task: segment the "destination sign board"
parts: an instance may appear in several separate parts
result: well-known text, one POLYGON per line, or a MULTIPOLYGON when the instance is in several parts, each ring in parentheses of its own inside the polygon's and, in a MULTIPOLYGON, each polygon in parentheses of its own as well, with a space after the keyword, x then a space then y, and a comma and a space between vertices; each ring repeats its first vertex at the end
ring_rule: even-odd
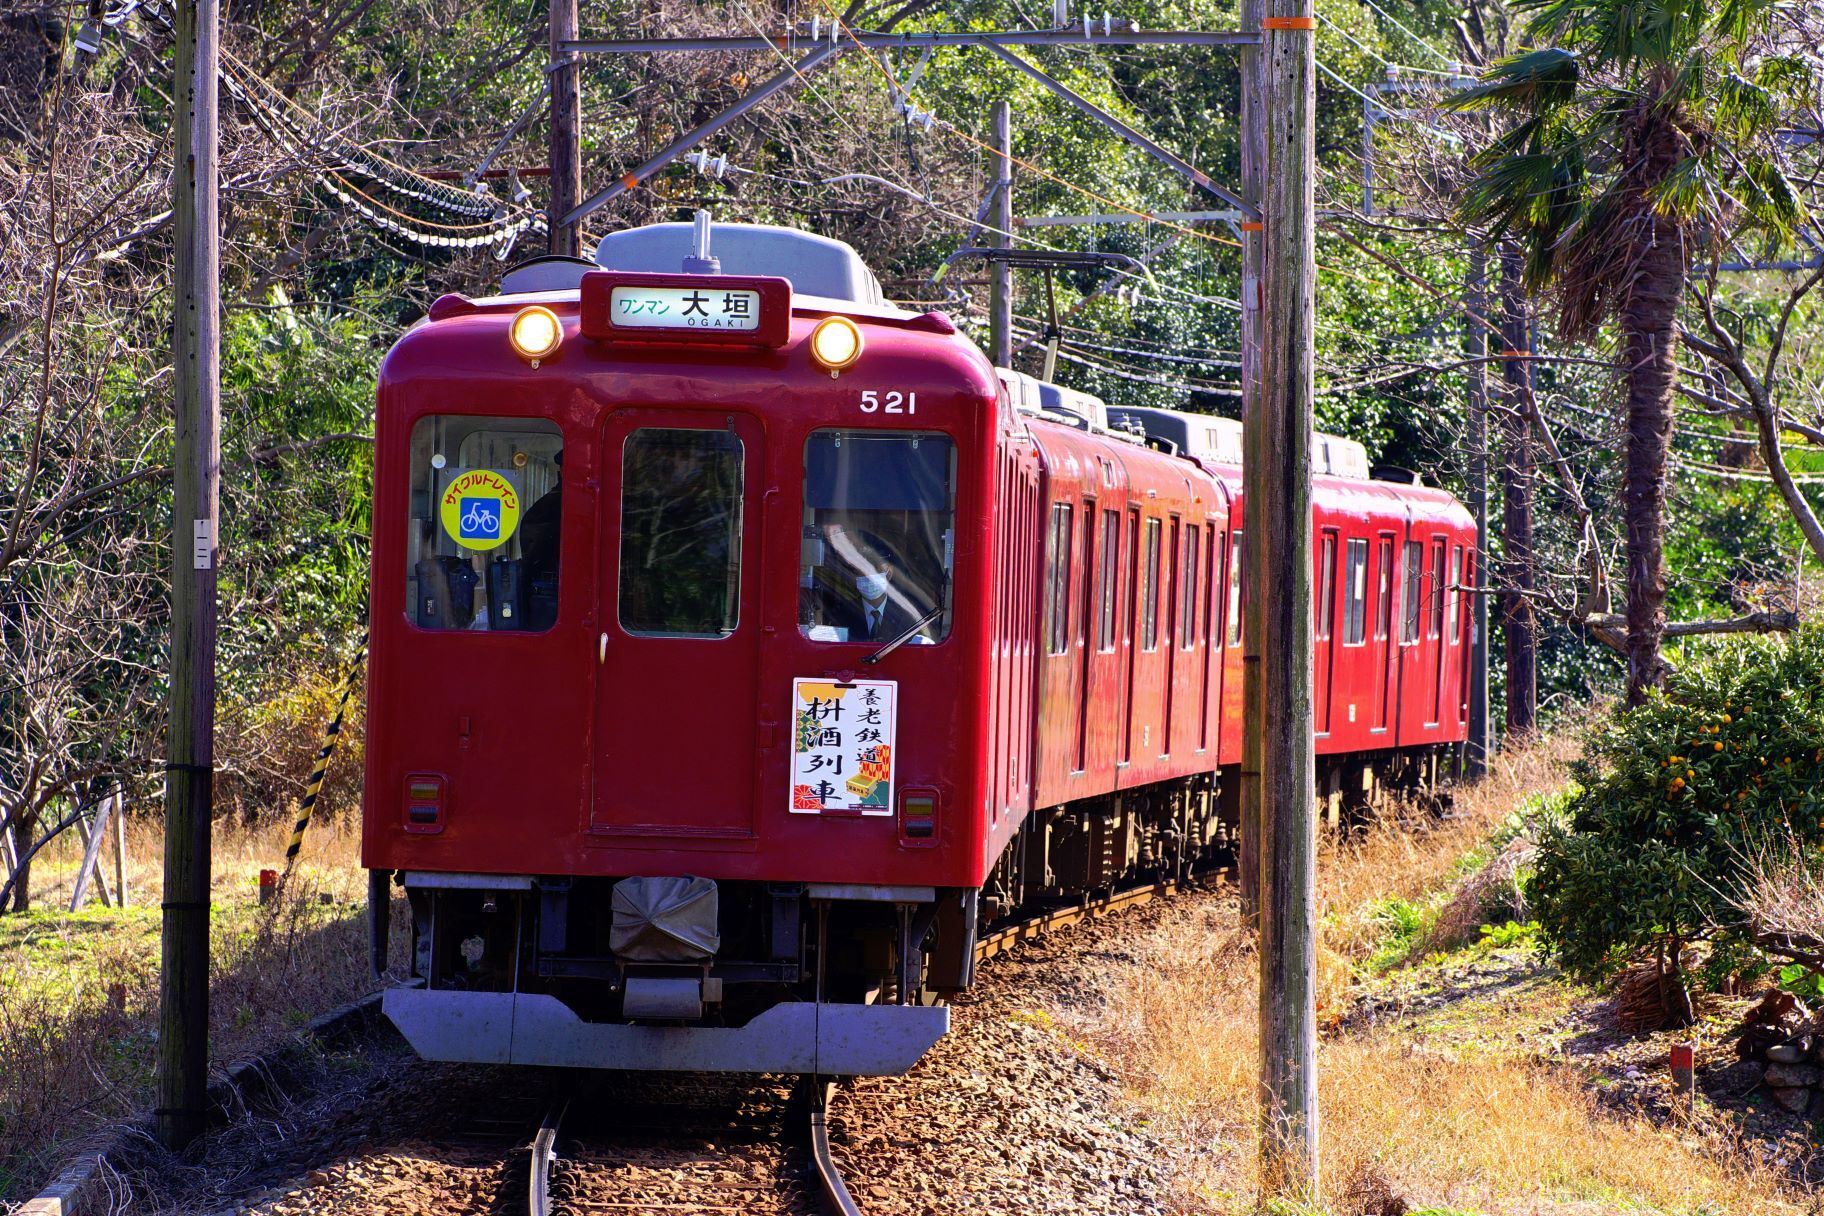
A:
POLYGON ((742 289, 722 289, 706 284, 689 288, 623 285, 612 287, 610 294, 610 319, 617 327, 753 331, 759 328, 760 298, 758 291, 742 289))
POLYGON ((790 339, 792 319, 792 291, 790 281, 778 277, 614 271, 599 271, 584 274, 580 294, 580 327, 584 336, 598 340, 652 343, 715 343, 755 347, 783 347, 790 339))

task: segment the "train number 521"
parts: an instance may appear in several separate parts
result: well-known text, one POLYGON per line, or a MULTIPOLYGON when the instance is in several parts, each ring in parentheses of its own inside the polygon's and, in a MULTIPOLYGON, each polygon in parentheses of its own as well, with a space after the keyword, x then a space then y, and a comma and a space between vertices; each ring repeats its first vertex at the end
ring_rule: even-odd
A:
POLYGON ((911 415, 916 413, 916 392, 903 393, 898 391, 890 391, 883 394, 874 390, 866 390, 860 393, 860 410, 865 413, 905 414, 911 415))

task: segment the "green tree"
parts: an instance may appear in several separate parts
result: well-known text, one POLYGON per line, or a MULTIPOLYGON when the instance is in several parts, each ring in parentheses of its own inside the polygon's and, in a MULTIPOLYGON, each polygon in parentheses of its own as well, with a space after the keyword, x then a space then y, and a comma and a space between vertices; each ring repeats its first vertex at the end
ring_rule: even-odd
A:
POLYGON ((1802 206, 1771 152, 1783 99, 1796 96, 1808 70, 1800 58, 1773 53, 1767 42, 1778 0, 1520 0, 1517 7, 1532 14, 1527 33, 1541 48, 1502 60, 1455 107, 1495 111, 1513 120, 1477 161, 1461 210, 1469 221, 1522 245, 1528 286, 1551 291, 1561 335, 1570 340, 1593 340, 1609 322, 1619 331, 1627 436, 1623 490, 1627 599, 1628 702, 1637 706, 1666 675, 1660 652, 1666 591, 1663 538, 1682 308, 1688 272, 1701 249, 1750 234, 1785 235, 1800 221, 1802 206))

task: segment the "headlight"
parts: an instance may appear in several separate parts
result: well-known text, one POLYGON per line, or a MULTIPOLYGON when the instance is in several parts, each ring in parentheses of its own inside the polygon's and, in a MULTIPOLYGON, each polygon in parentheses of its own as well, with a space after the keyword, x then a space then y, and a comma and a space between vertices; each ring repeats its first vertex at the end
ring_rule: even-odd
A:
POLYGON ((510 326, 510 341, 517 354, 534 363, 554 353, 561 343, 563 336, 561 323, 553 311, 543 306, 533 305, 521 309, 514 317, 510 326))
POLYGON ((863 347, 862 335, 855 323, 845 317, 831 316, 820 322, 813 331, 810 341, 812 358, 820 366, 835 374, 853 365, 860 357, 863 347))

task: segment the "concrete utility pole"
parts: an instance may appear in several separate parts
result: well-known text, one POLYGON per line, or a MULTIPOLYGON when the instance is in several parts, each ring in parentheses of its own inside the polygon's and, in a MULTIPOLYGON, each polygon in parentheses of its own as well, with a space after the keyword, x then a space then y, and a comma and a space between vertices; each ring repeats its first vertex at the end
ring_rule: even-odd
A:
MULTIPOLYGON (((998 177, 995 188, 989 245, 996 248, 1011 248, 1013 220, 1013 172, 1010 104, 999 100, 992 109, 992 131, 998 177)), ((990 262, 990 332, 989 355, 995 367, 1011 366, 1013 325, 1012 267, 1004 261, 990 262)))
POLYGON ((1521 280, 1521 257, 1517 246, 1504 243, 1500 250, 1503 359, 1505 406, 1502 416, 1503 577, 1502 616, 1505 638, 1507 738, 1517 740, 1532 734, 1537 722, 1537 619, 1530 593, 1536 585, 1533 540, 1534 447, 1530 419, 1532 383, 1530 311, 1521 280))
POLYGON ((1315 245, 1314 169, 1315 113, 1314 19, 1307 0, 1263 0, 1259 124, 1264 132, 1261 389, 1245 431, 1245 517, 1252 589, 1248 610, 1261 646, 1247 670, 1260 690, 1249 695, 1248 731, 1260 734, 1261 828, 1259 880, 1261 1179, 1263 1194, 1315 1200, 1318 1179, 1315 1008, 1315 891, 1316 819, 1312 657, 1311 442, 1314 411, 1315 245))
MULTIPOLYGON (((1490 548, 1488 541, 1487 326, 1487 257, 1483 246, 1472 241, 1467 279, 1464 354, 1469 363, 1467 369, 1468 391, 1467 431, 1469 504, 1476 526, 1476 550, 1473 585, 1478 592, 1489 585, 1487 565, 1490 548)), ((1465 777, 1473 780, 1485 775, 1490 751, 1488 673, 1488 600, 1485 594, 1470 595, 1472 619, 1471 662, 1467 738, 1465 752, 1465 777)))
POLYGON ((209 945, 219 451, 219 233, 217 188, 219 25, 218 0, 180 0, 176 7, 175 133, 173 195, 175 243, 174 332, 175 407, 170 688, 168 701, 165 841, 157 1129, 163 1144, 175 1148, 193 1141, 204 1129, 207 1096, 209 945))
MULTIPOLYGON (((1259 412, 1261 391, 1262 223, 1242 222, 1242 261, 1240 351, 1245 446, 1259 412)), ((1246 729, 1240 778, 1237 865, 1243 923, 1259 930, 1259 874, 1262 825, 1260 731, 1246 729)), ((1262 200, 1261 182, 1267 161, 1262 104, 1262 53, 1258 46, 1244 46, 1240 52, 1241 194, 1245 202, 1258 211, 1262 200)), ((1259 630, 1261 619, 1244 587, 1243 668, 1244 723, 1262 721, 1261 684, 1258 666, 1264 643, 1259 630)), ((1244 30, 1259 30, 1266 0, 1241 0, 1239 19, 1244 30)), ((1249 545, 1237 545, 1229 559, 1246 570, 1249 545)), ((1252 446, 1244 447, 1244 497, 1254 482, 1249 479, 1245 459, 1252 446)))
POLYGON ((548 159, 550 170, 549 253, 576 256, 579 252, 580 220, 566 219, 581 199, 580 114, 579 65, 577 55, 566 45, 578 38, 578 0, 549 0, 549 29, 550 61, 554 66, 550 72, 550 99, 551 111, 548 159))

